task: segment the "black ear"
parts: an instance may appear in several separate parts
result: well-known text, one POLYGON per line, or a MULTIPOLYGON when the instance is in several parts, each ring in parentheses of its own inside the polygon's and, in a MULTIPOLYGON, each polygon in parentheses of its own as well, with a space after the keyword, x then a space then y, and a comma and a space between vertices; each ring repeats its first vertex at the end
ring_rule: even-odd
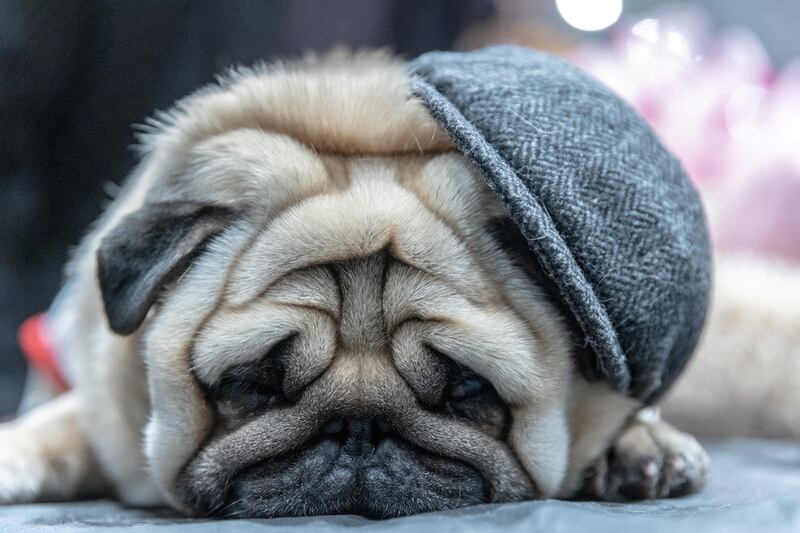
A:
POLYGON ((208 239, 222 230, 231 217, 231 213, 228 209, 188 202, 164 202, 150 204, 127 216, 101 241, 97 254, 97 272, 106 314, 112 331, 122 335, 131 334, 140 326, 162 287, 183 273, 208 239))

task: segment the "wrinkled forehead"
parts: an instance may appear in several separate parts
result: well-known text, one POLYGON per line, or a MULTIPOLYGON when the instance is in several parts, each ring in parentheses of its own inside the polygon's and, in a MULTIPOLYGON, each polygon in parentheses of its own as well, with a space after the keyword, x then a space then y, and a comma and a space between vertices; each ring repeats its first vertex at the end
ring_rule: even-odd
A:
MULTIPOLYGON (((193 352, 193 369, 202 380, 212 384, 231 365, 255 360, 287 336, 295 336, 307 353, 299 365, 312 371, 328 364, 333 356, 330 346, 356 336, 369 337, 369 331, 357 331, 363 323, 381 322, 373 340, 377 350, 389 350, 391 343, 420 344, 435 347, 486 376, 501 379, 498 373, 532 377, 533 339, 523 318, 503 305, 502 292, 486 256, 486 224, 499 213, 490 192, 459 155, 449 154, 436 156, 347 158, 319 156, 325 171, 325 183, 312 194, 293 193, 294 200, 271 212, 237 253, 214 314, 198 333, 193 352), (354 258, 386 258, 363 262, 361 271, 343 264, 354 258), (402 325, 410 320, 428 323, 412 333, 402 325), (373 306, 380 308, 370 315, 373 306)), ((505 380, 510 386, 519 380, 505 380)))
POLYGON ((354 156, 316 153, 308 146, 282 134, 243 127, 202 141, 186 152, 149 194, 154 200, 192 202, 230 208, 250 222, 247 232, 237 231, 237 238, 248 232, 248 242, 237 252, 235 264, 223 267, 232 271, 225 285, 225 299, 235 306, 251 300, 286 273, 311 266, 372 254, 387 248, 398 259, 443 278, 476 299, 490 294, 475 253, 468 250, 468 238, 484 230, 489 220, 501 214, 497 199, 459 153, 429 154, 399 154, 392 156, 354 156))
POLYGON ((344 259, 372 254, 388 248, 397 258, 449 281, 474 298, 492 293, 486 287, 474 254, 467 249, 468 237, 483 232, 489 219, 502 214, 496 199, 482 179, 459 153, 378 156, 353 156, 316 153, 307 146, 285 135, 244 128, 206 139, 187 152, 177 169, 150 193, 161 200, 176 199, 229 207, 256 221, 252 237, 237 258, 233 275, 226 287, 226 298, 236 306, 253 299, 269 285, 293 270, 344 259))
POLYGON ((240 305, 256 297, 277 280, 294 270, 373 254, 387 249, 395 258, 444 280, 472 298, 486 298, 492 293, 486 285, 479 258, 468 246, 464 236, 478 232, 491 215, 485 186, 473 174, 459 157, 454 155, 431 158, 369 158, 340 161, 328 165, 329 185, 321 193, 308 196, 275 213, 255 237, 238 262, 225 297, 234 305, 240 305))

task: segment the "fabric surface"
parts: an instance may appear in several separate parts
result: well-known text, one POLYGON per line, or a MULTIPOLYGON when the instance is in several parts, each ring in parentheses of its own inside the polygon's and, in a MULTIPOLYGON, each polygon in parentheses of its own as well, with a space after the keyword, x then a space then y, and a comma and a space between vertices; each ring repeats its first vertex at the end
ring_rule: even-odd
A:
POLYGON ((168 511, 130 510, 109 502, 91 502, 71 504, 47 504, 0 507, 0 531, 143 531, 166 532, 175 531, 198 532, 303 531, 326 532, 340 531, 423 532, 501 531, 505 533, 542 531, 553 532, 588 531, 594 533, 618 533, 626 531, 656 533, 682 531, 722 532, 729 533, 760 531, 775 533, 800 531, 800 447, 797 443, 749 440, 705 443, 712 459, 712 476, 709 486, 699 494, 684 498, 622 504, 592 502, 540 501, 510 504, 487 505, 440 513, 431 513, 383 521, 374 521, 352 516, 319 517, 294 519, 219 521, 181 519, 168 511))
POLYGON ((579 70, 542 52, 504 45, 468 53, 434 52, 422 55, 411 64, 417 75, 415 90, 453 140, 485 176, 525 236, 544 272, 553 280, 596 357, 591 368, 620 391, 652 403, 677 377, 696 345, 706 313, 710 281, 710 255, 704 215, 698 196, 677 161, 664 149, 646 123, 620 99, 579 70))

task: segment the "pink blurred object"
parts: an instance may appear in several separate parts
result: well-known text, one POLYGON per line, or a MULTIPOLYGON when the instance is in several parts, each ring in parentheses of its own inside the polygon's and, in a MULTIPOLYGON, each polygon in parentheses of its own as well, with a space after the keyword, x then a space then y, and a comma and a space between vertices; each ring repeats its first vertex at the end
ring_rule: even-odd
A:
POLYGON ((778 73, 757 37, 746 28, 731 28, 712 35, 705 13, 695 8, 686 6, 654 13, 651 17, 620 23, 609 42, 580 47, 568 57, 623 96, 649 121, 664 142, 679 158, 702 194, 707 205, 712 237, 717 248, 726 251, 753 250, 800 262, 800 58, 778 73))

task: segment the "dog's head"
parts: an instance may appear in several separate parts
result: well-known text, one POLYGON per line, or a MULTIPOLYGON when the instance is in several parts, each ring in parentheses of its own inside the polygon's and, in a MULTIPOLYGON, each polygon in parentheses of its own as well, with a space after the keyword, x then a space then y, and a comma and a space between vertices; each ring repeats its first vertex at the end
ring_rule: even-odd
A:
POLYGON ((454 151, 419 103, 410 98, 403 66, 370 56, 290 66, 267 72, 245 72, 221 87, 192 96, 148 141, 150 150, 115 211, 110 214, 97 250, 99 283, 111 328, 119 334, 142 334, 150 387, 151 419, 146 432, 146 452, 156 481, 173 504, 191 512, 260 516, 354 512, 374 516, 390 516, 495 501, 509 501, 555 495, 565 476, 569 452, 568 397, 573 371, 567 330, 556 310, 492 230, 504 216, 496 198, 462 155, 454 151))

